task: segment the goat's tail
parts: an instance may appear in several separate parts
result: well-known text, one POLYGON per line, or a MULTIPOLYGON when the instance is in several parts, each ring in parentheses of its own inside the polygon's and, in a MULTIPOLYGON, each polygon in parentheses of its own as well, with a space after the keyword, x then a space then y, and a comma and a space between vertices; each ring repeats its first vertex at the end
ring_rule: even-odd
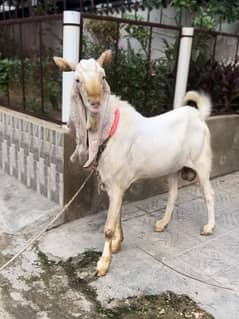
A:
POLYGON ((212 108, 212 105, 210 97, 204 93, 199 93, 195 91, 188 91, 185 96, 183 100, 183 105, 189 105, 191 101, 195 103, 198 110, 199 110, 200 116, 202 120, 205 120, 210 116, 212 108))

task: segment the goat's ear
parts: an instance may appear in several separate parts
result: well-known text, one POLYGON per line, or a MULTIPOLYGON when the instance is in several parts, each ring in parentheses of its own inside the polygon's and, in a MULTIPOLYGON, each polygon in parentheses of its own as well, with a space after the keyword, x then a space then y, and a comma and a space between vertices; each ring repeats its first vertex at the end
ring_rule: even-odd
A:
POLYGON ((53 57, 53 59, 56 64, 60 69, 61 70, 65 72, 71 71, 75 71, 76 67, 77 66, 73 63, 69 62, 62 58, 58 57, 53 57))
POLYGON ((102 66, 111 62, 112 58, 112 52, 111 50, 107 50, 103 52, 98 59, 97 62, 102 66))

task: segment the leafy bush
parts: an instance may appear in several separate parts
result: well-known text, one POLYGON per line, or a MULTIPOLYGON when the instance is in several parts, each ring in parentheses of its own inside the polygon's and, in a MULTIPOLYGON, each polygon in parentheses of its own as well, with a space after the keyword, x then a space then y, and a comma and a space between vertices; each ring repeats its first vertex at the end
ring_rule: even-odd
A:
MULTIPOLYGON (((17 57, 10 59, 0 59, 0 96, 4 96, 8 90, 10 94, 10 100, 14 101, 15 106, 22 106, 22 93, 23 75, 24 77, 24 82, 26 98, 26 105, 28 110, 39 111, 41 110, 41 91, 40 79, 41 65, 39 57, 25 58, 22 61, 17 57)), ((59 110, 59 106, 61 97, 61 76, 56 72, 52 60, 52 56, 46 56, 42 62, 42 69, 44 76, 43 88, 44 100, 44 111, 49 112, 53 110, 59 110)))
POLYGON ((188 84, 188 89, 200 89, 204 91, 210 95, 212 99, 213 103, 213 112, 214 114, 229 112, 229 113, 239 111, 239 63, 235 61, 232 61, 226 64, 210 59, 203 63, 194 63, 191 67, 188 84))
POLYGON ((7 89, 8 82, 9 66, 9 60, 7 59, 4 59, 0 60, 0 95, 1 93, 5 94, 7 89))
MULTIPOLYGON (((112 92, 118 95, 123 99, 128 101, 142 113, 148 116, 158 114, 172 108, 172 103, 174 87, 175 71, 175 65, 177 49, 177 42, 172 46, 168 45, 167 41, 164 42, 165 48, 165 53, 162 57, 149 62, 147 55, 149 36, 149 28, 143 26, 131 25, 121 25, 121 36, 124 40, 124 47, 119 46, 117 53, 117 67, 115 64, 116 53, 115 48, 116 43, 115 28, 111 24, 112 36, 108 35, 112 39, 111 44, 107 47, 111 48, 114 53, 113 62, 108 66, 106 66, 106 71, 107 79, 111 87, 112 92), (136 40, 140 46, 135 50, 130 43, 132 39, 136 40)), ((94 33, 94 39, 84 33, 83 52, 83 57, 98 57, 106 47, 104 41, 101 41, 106 30, 102 27, 97 27, 101 22, 96 21, 93 25, 93 31, 91 30, 92 24, 88 23, 88 30, 90 34, 94 33)), ((104 26, 109 30, 109 24, 104 26)))
MULTIPOLYGON (((112 92, 118 95, 123 99, 129 101, 138 111, 147 116, 158 114, 171 109, 173 101, 177 53, 178 41, 170 44, 164 39, 164 54, 159 58, 148 61, 148 54, 149 28, 144 26, 128 25, 120 25, 121 36, 124 40, 124 47, 118 45, 116 58, 116 47, 117 31, 116 24, 111 22, 104 23, 96 21, 87 23, 88 32, 84 32, 83 47, 83 57, 98 57, 106 48, 111 48, 114 54, 112 63, 106 67, 107 79, 111 87, 112 92), (132 48, 132 39, 139 44, 138 49, 132 48), (105 35, 107 35, 107 47, 105 41, 105 35)), ((11 59, 0 58, 0 95, 6 96, 6 91, 10 92, 10 102, 15 95, 15 99, 22 107, 22 80, 24 74, 24 79, 26 98, 26 106, 28 110, 41 111, 41 70, 43 74, 44 112, 56 112, 60 109, 61 93, 61 72, 57 72, 52 60, 52 51, 44 54, 42 62, 37 55, 30 58, 25 58, 21 61, 17 56, 11 59)), ((239 107, 239 64, 232 62, 225 64, 217 62, 211 58, 211 50, 212 38, 204 33, 194 38, 188 85, 188 89, 204 90, 211 95, 214 106, 214 113, 238 111, 239 107)))

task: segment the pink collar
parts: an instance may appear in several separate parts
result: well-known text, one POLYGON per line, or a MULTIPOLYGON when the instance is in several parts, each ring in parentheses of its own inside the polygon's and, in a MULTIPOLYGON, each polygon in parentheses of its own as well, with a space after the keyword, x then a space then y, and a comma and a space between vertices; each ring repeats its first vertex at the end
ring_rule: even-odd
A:
POLYGON ((110 130, 108 137, 114 136, 112 135, 115 133, 119 123, 120 115, 120 111, 118 107, 115 111, 115 116, 114 121, 110 130))

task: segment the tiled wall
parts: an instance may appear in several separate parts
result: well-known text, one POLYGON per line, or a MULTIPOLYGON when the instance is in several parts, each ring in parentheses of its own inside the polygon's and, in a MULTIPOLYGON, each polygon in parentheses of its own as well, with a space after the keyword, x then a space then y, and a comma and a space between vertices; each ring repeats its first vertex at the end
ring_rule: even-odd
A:
POLYGON ((0 107, 0 168, 8 174, 13 176, 28 187, 36 191, 60 205, 63 205, 63 192, 64 188, 63 184, 64 170, 64 134, 59 126, 16 112, 0 107))

